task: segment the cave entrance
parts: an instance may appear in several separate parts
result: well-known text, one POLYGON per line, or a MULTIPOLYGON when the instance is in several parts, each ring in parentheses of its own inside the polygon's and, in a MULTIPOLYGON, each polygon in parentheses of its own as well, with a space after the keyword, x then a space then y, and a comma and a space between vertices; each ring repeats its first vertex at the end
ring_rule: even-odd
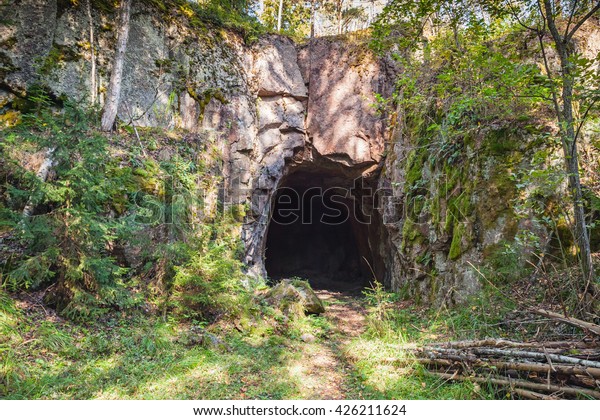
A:
POLYGON ((363 214, 360 203, 360 189, 356 188, 355 182, 331 174, 306 171, 299 171, 287 176, 275 195, 267 233, 265 256, 265 266, 268 276, 274 280, 298 276, 308 280, 313 288, 343 291, 360 291, 372 281, 372 257, 369 245, 369 219, 363 214))

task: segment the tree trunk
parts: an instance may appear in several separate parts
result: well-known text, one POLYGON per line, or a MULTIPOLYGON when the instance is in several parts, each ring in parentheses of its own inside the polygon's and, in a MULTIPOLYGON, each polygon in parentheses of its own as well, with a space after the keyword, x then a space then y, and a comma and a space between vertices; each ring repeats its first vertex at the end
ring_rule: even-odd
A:
POLYGON ((565 161, 565 166, 568 176, 568 184, 573 204, 575 240, 579 250, 579 255, 583 276, 583 280, 578 288, 585 303, 589 303, 595 292, 595 275, 591 255, 591 249, 589 235, 587 230, 580 177, 578 151, 573 112, 573 99, 574 77, 571 59, 573 54, 570 45, 571 39, 561 35, 557 27, 553 15, 554 11, 550 0, 544 0, 545 17, 560 60, 562 88, 562 106, 558 107, 558 120, 565 161))
POLYGON ((338 11, 337 9, 338 15, 337 17, 338 21, 338 26, 337 30, 339 36, 340 35, 342 34, 342 28, 343 10, 344 2, 345 1, 341 0, 338 3, 338 11))
POLYGON ((284 2, 285 1, 281 0, 279 2, 278 14, 277 29, 278 32, 281 32, 282 27, 283 9, 284 2))
POLYGON ((129 35, 130 17, 131 4, 132 0, 122 0, 119 25, 117 39, 117 46, 110 80, 102 117, 102 123, 101 127, 103 131, 111 131, 114 125, 119 105, 125 54, 129 35))
POLYGON ((310 22, 310 39, 313 39, 315 35, 315 9, 316 5, 315 4, 316 0, 312 0, 311 3, 310 22))
POLYGON ((90 100, 92 105, 95 105, 97 98, 96 64, 95 49, 95 44, 94 25, 91 6, 91 0, 87 0, 86 4, 89 23, 89 37, 91 57, 91 72, 90 77, 91 81, 90 92, 90 100))

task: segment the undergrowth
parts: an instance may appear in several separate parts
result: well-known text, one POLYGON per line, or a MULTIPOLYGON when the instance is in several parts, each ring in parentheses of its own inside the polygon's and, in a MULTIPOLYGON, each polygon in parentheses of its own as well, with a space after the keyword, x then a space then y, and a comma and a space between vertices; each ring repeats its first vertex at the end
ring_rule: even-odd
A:
POLYGON ((186 319, 210 321, 223 316, 232 317, 241 316, 249 304, 250 292, 242 287, 238 220, 226 210, 211 204, 219 185, 221 159, 212 139, 201 137, 187 138, 185 133, 169 137, 155 133, 161 149, 151 154, 140 148, 125 131, 110 137, 96 130, 95 113, 85 112, 66 102, 59 111, 43 92, 31 98, 36 107, 23 116, 21 124, 6 130, 0 144, 0 150, 6 162, 2 170, 3 182, 1 188, 3 242, 10 244, 7 252, 0 254, 1 287, 10 292, 45 290, 44 301, 64 317, 81 321, 93 321, 116 311, 140 310, 176 314, 186 319), (52 168, 47 179, 40 179, 34 171, 44 159, 51 159, 52 168))

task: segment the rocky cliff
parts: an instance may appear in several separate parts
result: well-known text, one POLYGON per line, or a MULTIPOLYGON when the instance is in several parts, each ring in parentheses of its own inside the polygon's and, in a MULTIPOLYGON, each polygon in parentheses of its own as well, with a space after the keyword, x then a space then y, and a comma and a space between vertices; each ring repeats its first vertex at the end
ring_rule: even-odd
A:
MULTIPOLYGON (((355 188, 346 199, 358 205, 370 222, 352 227, 359 252, 373 274, 393 290, 404 290, 427 301, 460 300, 480 287, 476 267, 503 241, 514 241, 517 231, 530 222, 517 218, 508 199, 517 193, 509 178, 510 166, 527 152, 527 146, 515 146, 515 140, 527 134, 498 127, 482 131, 481 136, 501 145, 482 158, 466 161, 460 169, 448 164, 425 165, 428 149, 415 147, 415 139, 394 134, 388 115, 375 107, 377 96, 388 98, 393 90, 397 71, 388 61, 374 57, 365 45, 345 39, 318 39, 300 46, 285 37, 270 35, 249 46, 238 34, 207 26, 197 27, 188 18, 165 19, 156 8, 134 1, 119 117, 125 124, 207 132, 217 140, 225 160, 222 198, 227 205, 248 207, 242 232, 248 273, 266 275, 264 259, 273 199, 279 186, 318 183, 320 187, 355 188), (417 183, 428 191, 424 203, 415 204, 414 188, 417 183)), ((63 1, 10 0, 0 13, 0 105, 6 115, 23 106, 33 85, 45 86, 57 99, 66 98, 86 104, 90 102, 92 47, 96 53, 98 95, 102 98, 109 75, 113 51, 115 11, 92 7, 91 20, 83 5, 75 6, 63 1), (95 46, 90 45, 90 28, 95 33, 95 46)), ((474 139, 468 152, 472 155, 482 150, 474 139)))

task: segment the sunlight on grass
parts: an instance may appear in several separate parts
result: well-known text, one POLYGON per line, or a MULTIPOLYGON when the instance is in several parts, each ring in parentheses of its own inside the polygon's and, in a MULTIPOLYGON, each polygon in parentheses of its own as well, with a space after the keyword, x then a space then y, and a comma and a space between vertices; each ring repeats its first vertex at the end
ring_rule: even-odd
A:
POLYGON ((387 399, 457 399, 490 398, 485 394, 476 394, 475 389, 476 385, 468 383, 451 383, 441 381, 428 375, 417 362, 405 362, 410 353, 400 349, 398 344, 383 342, 377 339, 370 339, 358 338, 349 344, 344 350, 345 356, 351 361, 354 368, 354 397, 370 399, 376 398, 387 399))
POLYGON ((455 384, 429 376, 419 364, 410 360, 410 345, 429 341, 434 337, 451 335, 453 328, 462 328, 476 316, 469 308, 444 314, 429 315, 395 307, 395 296, 378 290, 377 300, 336 301, 336 306, 351 304, 367 308, 364 332, 352 338, 345 337, 332 318, 309 316, 296 319, 274 318, 256 319, 246 332, 230 331, 220 336, 228 345, 214 348, 189 340, 190 334, 200 334, 188 326, 140 315, 108 319, 101 325, 83 325, 67 321, 53 322, 42 316, 42 320, 24 316, 10 298, 3 296, 0 318, 3 335, 0 340, 0 391, 9 398, 52 399, 298 399, 326 398, 405 399, 491 398, 493 391, 467 382, 455 384))

